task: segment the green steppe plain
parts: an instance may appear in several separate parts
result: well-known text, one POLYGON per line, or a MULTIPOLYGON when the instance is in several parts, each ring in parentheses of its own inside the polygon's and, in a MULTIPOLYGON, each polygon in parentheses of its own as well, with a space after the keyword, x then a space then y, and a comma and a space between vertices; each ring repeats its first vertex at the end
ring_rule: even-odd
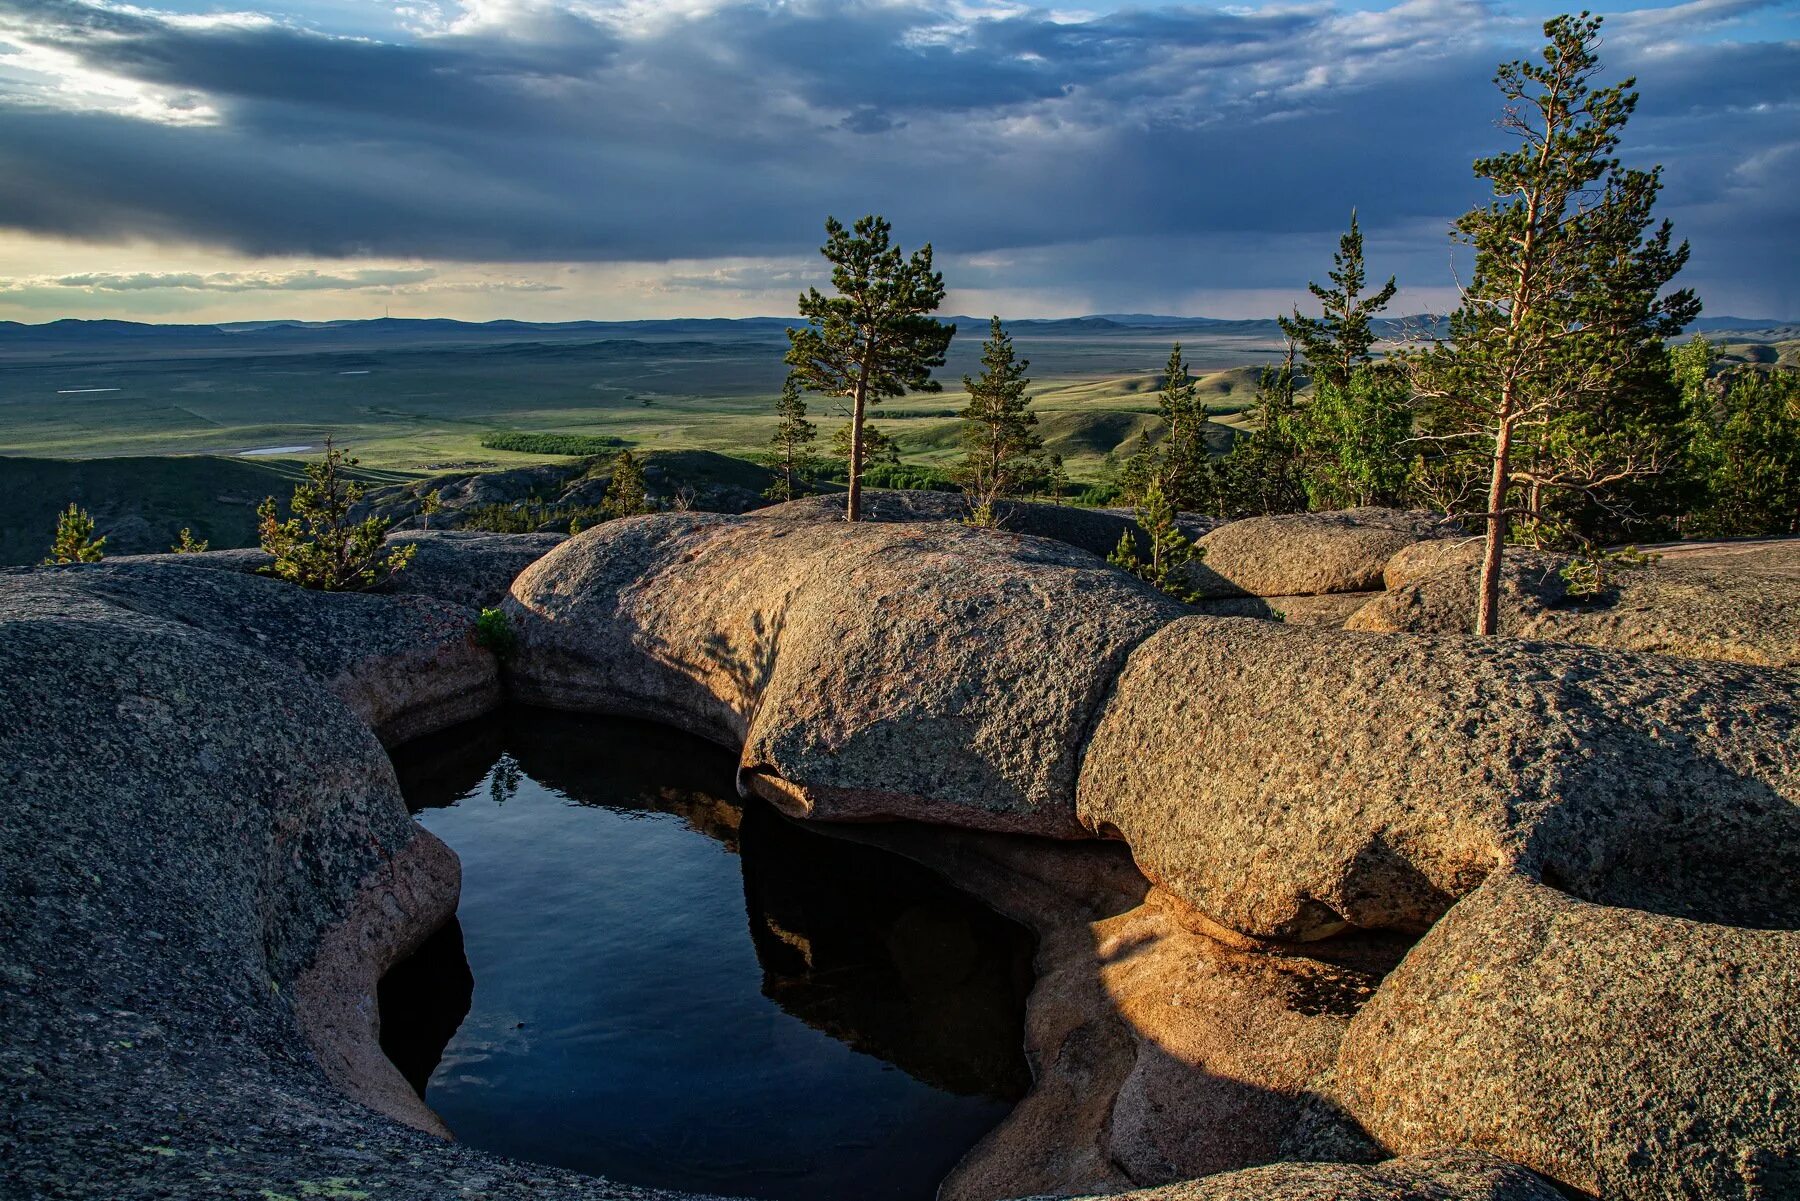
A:
MULTIPOLYGON (((606 435, 649 449, 706 449, 735 454, 761 452, 774 426, 772 408, 784 374, 781 339, 736 337, 713 340, 645 338, 228 354, 149 352, 139 356, 126 349, 9 358, 0 368, 0 455, 64 458, 133 455, 239 455, 250 449, 319 443, 328 432, 373 467, 420 474, 467 464, 506 466, 543 459, 482 448, 481 436, 504 429, 606 435)), ((1035 402, 1047 437, 1080 478, 1097 478, 1104 454, 1143 434, 1171 339, 1165 335, 1017 337, 1019 350, 1032 360, 1035 402)), ((980 341, 963 332, 940 376, 944 392, 912 395, 881 407, 881 422, 909 459, 929 464, 954 457, 961 376, 976 369, 980 341)), ((1254 383, 1254 365, 1275 360, 1279 348, 1268 338, 1186 338, 1184 345, 1226 423, 1247 406, 1254 383)), ((812 413, 829 435, 836 405, 814 397, 812 413)))
MULTIPOLYGON (((74 500, 117 523, 143 517, 156 526, 188 524, 219 547, 254 542, 254 501, 290 492, 301 458, 317 452, 327 434, 357 455, 371 480, 389 482, 462 469, 489 469, 555 461, 554 457, 486 449, 482 437, 506 430, 608 436, 645 450, 705 449, 749 458, 763 454, 774 426, 773 405, 784 374, 785 339, 776 330, 735 331, 714 334, 499 340, 490 332, 478 339, 372 346, 322 332, 291 348, 248 340, 244 349, 188 348, 128 339, 0 349, 0 563, 31 562, 43 554, 59 508, 74 500), (245 456, 246 451, 294 447, 275 455, 245 456)), ((1156 429, 1156 395, 1171 343, 1178 337, 1219 427, 1219 445, 1246 422, 1259 367, 1278 361, 1283 349, 1269 322, 1219 333, 1193 329, 1014 330, 1016 347, 1031 363, 1033 405, 1044 437, 1078 483, 1102 481, 1156 429)), ((876 423, 895 438, 907 463, 944 466, 958 456, 961 377, 976 370, 985 326, 963 325, 940 378, 943 392, 910 395, 882 406, 876 423)), ((1727 347, 1746 361, 1792 360, 1800 342, 1727 347)), ((823 443, 845 419, 840 403, 816 396, 809 400, 823 443)))

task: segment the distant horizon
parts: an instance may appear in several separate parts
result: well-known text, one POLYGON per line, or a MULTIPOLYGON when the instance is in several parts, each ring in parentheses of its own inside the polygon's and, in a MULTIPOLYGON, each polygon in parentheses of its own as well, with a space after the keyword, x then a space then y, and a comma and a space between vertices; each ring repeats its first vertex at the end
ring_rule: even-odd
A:
MULTIPOLYGON (((167 328, 225 328, 231 326, 287 326, 316 327, 387 322, 440 323, 479 326, 509 324, 542 327, 586 325, 667 324, 686 322, 802 322, 798 315, 759 313, 734 316, 697 314, 631 317, 581 317, 546 319, 506 316, 475 318, 433 315, 320 317, 316 318, 262 317, 210 320, 155 320, 132 317, 63 316, 34 322, 0 318, 0 327, 36 329, 69 324, 95 325, 110 324, 167 328)), ((1047 323, 1104 320, 1120 324, 1164 322, 1271 323, 1287 312, 1225 318, 1217 315, 1111 311, 1051 315, 999 316, 1003 323, 1047 323)), ((1712 314, 1704 312, 1688 329, 1721 322, 1732 322, 1734 328, 1758 329, 1800 325, 1800 317, 1752 317, 1734 313, 1712 314)), ((1446 317, 1442 312, 1420 311, 1382 314, 1377 321, 1402 322, 1446 317)), ((944 312, 937 319, 948 321, 987 321, 996 315, 973 312, 944 312)))

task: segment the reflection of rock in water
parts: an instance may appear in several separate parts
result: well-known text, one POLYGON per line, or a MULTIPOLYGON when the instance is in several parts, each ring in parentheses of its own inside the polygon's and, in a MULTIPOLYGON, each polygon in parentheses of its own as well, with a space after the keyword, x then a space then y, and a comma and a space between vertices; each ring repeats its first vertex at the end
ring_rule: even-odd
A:
POLYGON ((1024 1002, 1031 985, 1032 940, 1024 930, 953 890, 927 869, 888 853, 804 830, 758 802, 745 808, 740 839, 750 929, 764 973, 764 992, 791 1014, 857 1049, 894 1064, 926 1084, 958 1093, 1016 1100, 1030 1087, 1030 1073, 1022 1055, 1024 1002))
POLYGON ((378 983, 381 1048, 421 1097, 445 1049, 470 1010, 474 982, 466 959, 460 923, 453 917, 411 955, 393 966, 378 983))
POLYGON ((507 712, 506 745, 525 775, 583 805, 672 813, 735 851, 740 808, 733 789, 736 763, 734 755, 684 732, 646 722, 596 718, 516 706, 507 712))
POLYGON ((413 811, 451 806, 480 786, 504 750, 507 742, 505 722, 485 717, 404 743, 390 753, 408 806, 413 811))
MULTIPOLYGON (((480 804, 496 799, 483 781, 500 764, 583 805, 672 814, 740 855, 750 930, 764 975, 762 992, 798 1019, 858 1050, 893 1064, 923 1083, 954 1093, 1013 1101, 1024 1095, 1032 1080, 1023 1053, 1025 1000, 1032 983, 1033 936, 909 859, 866 845, 809 831, 756 800, 743 805, 734 795, 735 756, 687 734, 654 724, 517 708, 405 745, 394 758, 412 809, 448 806, 472 794, 480 804)), ((382 1046, 420 1093, 469 1006, 471 979, 455 921, 382 979, 382 1046)))

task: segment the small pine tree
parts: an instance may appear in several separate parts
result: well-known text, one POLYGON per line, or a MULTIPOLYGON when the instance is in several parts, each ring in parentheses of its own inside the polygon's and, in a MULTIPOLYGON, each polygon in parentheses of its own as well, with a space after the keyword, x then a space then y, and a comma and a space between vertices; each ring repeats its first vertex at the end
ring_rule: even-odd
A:
POLYGON ((1300 437, 1301 413, 1297 400, 1292 346, 1282 366, 1264 368, 1259 374, 1253 413, 1256 426, 1237 439, 1214 473, 1215 489, 1203 509, 1225 517, 1301 512, 1308 508, 1307 480, 1300 437))
POLYGON ((95 525, 88 511, 72 503, 60 514, 52 545, 43 565, 59 565, 100 562, 103 558, 106 537, 93 538, 95 525))
POLYGON ((433 490, 420 494, 420 513, 423 529, 428 531, 431 517, 441 511, 443 507, 440 489, 433 490))
POLYGON ((994 524, 995 502, 1002 497, 1016 496, 1047 475, 1048 465, 1041 436, 1036 432, 1037 416, 1029 410, 1027 361, 1015 359, 1012 341, 997 316, 991 319, 989 339, 984 343, 981 375, 962 380, 970 401, 962 411, 964 457, 953 474, 964 491, 977 524, 994 524))
POLYGON ((1124 497, 1135 504, 1144 502, 1151 482, 1157 483, 1169 504, 1178 510, 1199 508, 1209 487, 1209 457, 1203 429, 1210 413, 1198 396, 1198 387, 1184 362, 1180 343, 1175 343, 1166 366, 1159 396, 1159 413, 1164 427, 1160 441, 1127 464, 1121 482, 1124 497))
POLYGON ((807 408, 795 378, 791 373, 785 382, 777 404, 778 424, 770 442, 774 450, 773 469, 777 475, 764 496, 775 501, 792 500, 804 491, 816 470, 816 463, 810 447, 817 437, 817 425, 807 419, 807 408))
POLYGON ((1689 531, 1704 536, 1763 536, 1800 534, 1800 372, 1779 368, 1768 373, 1741 369, 1719 378, 1715 386, 1699 388, 1688 449, 1700 491, 1689 531))
POLYGON ((182 554, 192 554, 203 553, 208 550, 209 544, 208 540, 198 540, 193 537, 190 527, 183 527, 180 532, 178 541, 171 546, 171 553, 182 554))
POLYGON ((602 501, 602 509, 607 518, 620 518, 648 512, 649 508, 645 478, 640 465, 630 451, 622 451, 614 461, 612 475, 602 501))
POLYGON ((327 436, 323 460, 305 465, 306 479, 296 486, 290 504, 291 518, 280 521, 274 497, 268 497, 258 508, 261 548, 275 559, 264 572, 307 588, 325 591, 363 591, 381 584, 409 565, 417 550, 413 545, 386 550, 383 543, 390 523, 374 515, 355 522, 350 515, 365 493, 362 485, 348 474, 360 461, 338 449, 327 436))
POLYGON ((1205 551, 1196 547, 1180 530, 1175 509, 1165 496, 1159 482, 1152 479, 1135 511, 1138 524, 1149 541, 1150 555, 1148 561, 1140 556, 1137 537, 1130 529, 1123 533, 1109 561, 1178 600, 1191 603, 1197 595, 1177 578, 1181 568, 1203 557, 1205 551))
POLYGON ((1308 289, 1322 303, 1322 318, 1304 317, 1296 307, 1291 317, 1276 318, 1286 336, 1300 347, 1314 383, 1324 383, 1343 389, 1358 366, 1372 361, 1369 352, 1375 340, 1370 319, 1384 309, 1398 288, 1393 276, 1374 295, 1359 300, 1365 281, 1362 235, 1353 209, 1349 230, 1341 239, 1329 277, 1336 287, 1328 289, 1310 281, 1308 289))

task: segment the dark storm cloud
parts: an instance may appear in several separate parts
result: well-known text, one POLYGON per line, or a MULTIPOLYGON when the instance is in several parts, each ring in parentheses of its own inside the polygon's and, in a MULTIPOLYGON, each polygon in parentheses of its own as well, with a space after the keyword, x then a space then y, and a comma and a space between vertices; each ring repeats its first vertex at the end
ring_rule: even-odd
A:
MULTIPOLYGON (((189 19, 63 0, 0 0, 0 41, 25 49, 24 61, 73 73, 53 86, 27 71, 0 88, 0 225, 83 238, 192 240, 251 253, 608 261, 792 254, 815 242, 822 215, 885 211, 909 241, 927 235, 948 252, 1137 243, 1142 261, 1111 255, 1119 280, 1213 271, 1210 286, 1265 286, 1253 261, 1217 252, 1220 237, 1261 245, 1338 228, 1353 203, 1407 262, 1440 262, 1444 243, 1416 237, 1481 198, 1468 161, 1497 147, 1493 63, 1531 49, 1536 31, 1474 2, 1411 0, 1384 13, 1345 13, 1319 3, 1237 11, 1170 7, 1060 20, 1035 10, 972 19, 935 3, 726 3, 634 13, 617 6, 498 0, 453 6, 436 30, 396 43, 332 36, 273 20, 189 19)), ((1696 244, 1696 270, 1747 272, 1776 297, 1775 269, 1800 257, 1795 114, 1800 111, 1800 42, 1665 41, 1676 33, 1653 13, 1622 19, 1606 51, 1610 67, 1639 74, 1646 97, 1626 148, 1667 164, 1668 203, 1696 244)), ((1757 5, 1702 2, 1686 7, 1686 31, 1757 5)), ((1092 256, 1070 253, 1070 271, 1094 269, 1092 256)))

